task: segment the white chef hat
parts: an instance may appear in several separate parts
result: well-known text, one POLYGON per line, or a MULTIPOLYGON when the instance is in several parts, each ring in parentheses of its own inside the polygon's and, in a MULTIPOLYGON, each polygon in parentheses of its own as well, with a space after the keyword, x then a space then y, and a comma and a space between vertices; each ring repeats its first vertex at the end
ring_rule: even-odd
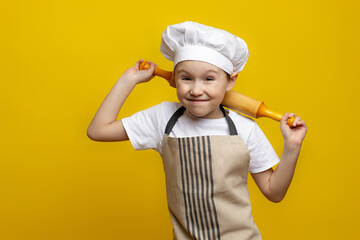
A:
POLYGON ((249 52, 245 41, 238 37, 226 31, 194 22, 188 21, 181 23, 168 26, 162 35, 161 45, 160 50, 166 59, 174 62, 174 68, 178 62, 189 60, 196 60, 210 63, 222 69, 230 75, 235 72, 240 72, 244 67, 249 56, 249 52))

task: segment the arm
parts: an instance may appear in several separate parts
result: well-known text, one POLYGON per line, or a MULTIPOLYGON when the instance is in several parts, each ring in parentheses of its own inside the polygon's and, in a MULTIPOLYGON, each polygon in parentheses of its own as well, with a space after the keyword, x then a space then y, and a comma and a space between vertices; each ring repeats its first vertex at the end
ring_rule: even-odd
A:
POLYGON ((120 141, 129 140, 121 120, 116 121, 118 115, 126 99, 138 83, 146 82, 154 77, 155 63, 150 62, 151 66, 149 70, 139 70, 140 63, 144 60, 139 60, 134 66, 126 70, 124 74, 120 77, 102 103, 95 115, 87 130, 87 136, 91 139, 97 141, 120 141))
POLYGON ((284 147, 280 162, 278 166, 275 171, 271 168, 263 172, 251 174, 254 180, 261 191, 270 201, 276 202, 280 202, 284 198, 292 180, 294 173, 298 157, 300 153, 301 145, 306 133, 307 129, 306 123, 296 116, 294 123, 293 128, 290 128, 287 124, 287 119, 295 115, 286 113, 281 120, 280 126, 282 134, 284 138, 284 147))

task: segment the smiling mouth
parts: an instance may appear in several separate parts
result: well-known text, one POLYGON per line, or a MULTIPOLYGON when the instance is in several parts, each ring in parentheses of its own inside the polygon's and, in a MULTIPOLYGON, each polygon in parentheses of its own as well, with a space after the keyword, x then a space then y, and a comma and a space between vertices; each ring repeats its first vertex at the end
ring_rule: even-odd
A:
POLYGON ((195 102, 205 102, 209 100, 205 99, 187 99, 188 101, 195 102))

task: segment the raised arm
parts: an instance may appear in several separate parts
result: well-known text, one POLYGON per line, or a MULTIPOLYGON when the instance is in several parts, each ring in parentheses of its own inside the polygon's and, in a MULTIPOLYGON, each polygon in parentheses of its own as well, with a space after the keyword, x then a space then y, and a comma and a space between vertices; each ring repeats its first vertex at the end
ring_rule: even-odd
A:
POLYGON ((282 134, 284 138, 284 147, 280 162, 278 166, 275 171, 271 168, 263 172, 251 174, 254 180, 261 191, 270 201, 276 202, 280 202, 284 198, 292 180, 294 173, 298 157, 299 156, 302 143, 307 131, 307 127, 304 121, 303 121, 298 117, 296 117, 292 128, 287 125, 287 119, 296 115, 286 113, 281 120, 280 126, 282 134))
POLYGON ((118 80, 108 94, 100 106, 96 113, 87 130, 87 136, 91 139, 97 141, 120 141, 129 140, 121 120, 116 120, 119 113, 126 99, 137 84, 151 80, 154 77, 155 63, 149 62, 151 66, 148 70, 139 70, 139 66, 144 60, 141 59, 132 67, 126 70, 122 76, 118 80))

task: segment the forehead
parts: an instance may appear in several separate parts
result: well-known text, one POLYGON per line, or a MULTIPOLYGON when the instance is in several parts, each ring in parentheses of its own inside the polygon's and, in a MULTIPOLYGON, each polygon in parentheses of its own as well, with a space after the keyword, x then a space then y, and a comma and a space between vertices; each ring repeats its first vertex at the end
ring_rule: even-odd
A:
POLYGON ((176 65, 174 70, 176 74, 177 73, 181 71, 192 72, 209 72, 209 71, 217 73, 221 73, 224 71, 223 70, 216 66, 212 64, 206 62, 193 60, 187 60, 181 62, 176 65))

